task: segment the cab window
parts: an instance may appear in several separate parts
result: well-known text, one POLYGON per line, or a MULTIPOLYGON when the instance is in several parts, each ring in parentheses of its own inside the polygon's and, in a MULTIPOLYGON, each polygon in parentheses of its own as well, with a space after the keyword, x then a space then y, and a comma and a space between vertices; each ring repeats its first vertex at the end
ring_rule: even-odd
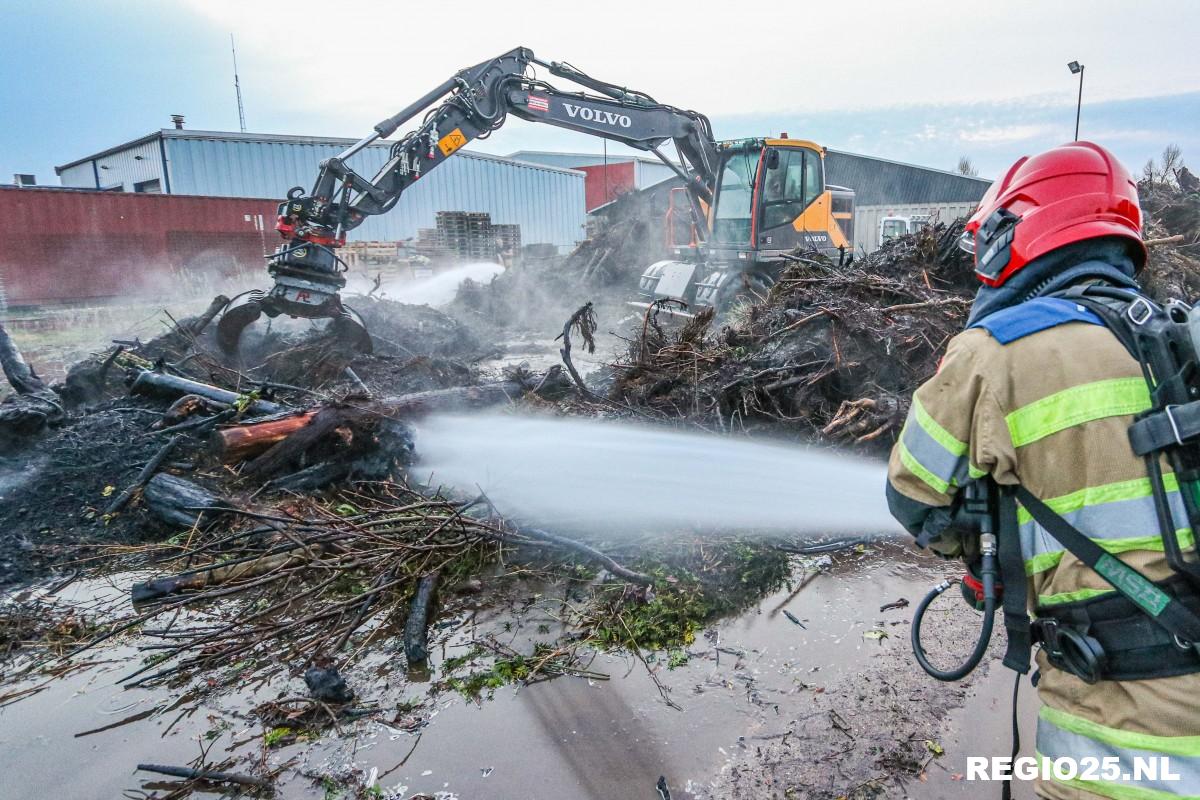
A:
POLYGON ((771 158, 765 175, 763 192, 764 204, 762 228, 766 230, 793 222, 806 207, 819 197, 824 187, 820 157, 811 151, 799 148, 777 149, 778 159, 771 158))
POLYGON ((759 153, 751 151, 734 152, 727 158, 723 167, 717 204, 714 212, 713 237, 715 241, 734 244, 749 244, 750 236, 754 187, 759 161, 759 153))
POLYGON ((908 222, 904 219, 885 219, 882 224, 881 237, 881 241, 886 241, 906 235, 908 232, 908 222))

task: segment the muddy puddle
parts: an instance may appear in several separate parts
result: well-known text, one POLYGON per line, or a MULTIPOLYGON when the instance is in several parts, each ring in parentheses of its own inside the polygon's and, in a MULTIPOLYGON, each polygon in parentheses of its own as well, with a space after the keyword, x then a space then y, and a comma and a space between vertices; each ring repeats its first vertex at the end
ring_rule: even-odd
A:
MULTIPOLYGON (((176 691, 120 688, 122 681, 147 655, 140 638, 92 651, 91 664, 0 711, 0 797, 64 796, 106 798, 178 785, 135 772, 136 763, 189 764, 206 748, 209 762, 221 761, 221 754, 283 766, 275 797, 328 798, 327 788, 353 773, 361 785, 378 785, 385 796, 406 798, 420 791, 437 798, 657 798, 656 781, 664 776, 676 799, 760 795, 731 792, 729 778, 778 773, 779 745, 833 706, 851 737, 879 737, 871 717, 857 715, 856 696, 862 681, 885 681, 898 697, 918 697, 935 683, 920 674, 907 651, 911 607, 881 612, 879 606, 904 598, 914 604, 946 566, 914 557, 905 547, 884 543, 839 560, 794 593, 784 588, 752 608, 712 626, 667 664, 665 655, 645 665, 632 655, 598 655, 587 669, 610 676, 608 680, 566 677, 522 687, 502 686, 490 700, 469 701, 453 691, 429 692, 443 664, 484 631, 518 648, 542 635, 558 635, 556 609, 571 598, 560 589, 528 583, 505 587, 503 595, 460 607, 433 638, 432 676, 407 676, 398 669, 402 656, 386 647, 359 662, 347 676, 362 703, 390 710, 306 740, 264 748, 264 726, 247 711, 258 703, 305 694, 303 682, 284 673, 237 693, 213 693, 189 714, 176 691)), ((922 778, 892 784, 896 796, 964 798, 982 787, 961 781, 966 755, 1008 753, 1011 675, 996 664, 969 689, 945 688, 949 713, 934 727, 945 754, 922 769, 922 778)), ((105 581, 79 582, 61 592, 62 600, 120 607, 133 574, 105 581)), ((1031 718, 1033 692, 1024 690, 1023 717, 1031 718)), ((803 581, 800 565, 791 588, 803 581)))

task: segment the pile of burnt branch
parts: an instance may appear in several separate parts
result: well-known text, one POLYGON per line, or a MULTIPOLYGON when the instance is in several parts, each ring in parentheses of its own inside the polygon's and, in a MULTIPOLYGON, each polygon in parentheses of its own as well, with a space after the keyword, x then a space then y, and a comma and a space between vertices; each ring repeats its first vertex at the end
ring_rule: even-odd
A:
POLYGON ((332 669, 353 663, 353 653, 402 630, 404 663, 410 670, 423 666, 428 656, 427 634, 440 585, 451 589, 473 578, 478 565, 495 559, 502 547, 564 550, 584 560, 593 559, 624 579, 646 583, 651 579, 625 569, 593 549, 578 547, 550 535, 518 531, 493 514, 483 498, 462 502, 408 488, 402 481, 357 482, 325 500, 302 497, 252 510, 228 498, 209 498, 189 510, 213 522, 199 523, 186 541, 147 545, 138 555, 155 557, 160 576, 132 585, 135 614, 71 651, 73 657, 125 631, 140 628, 142 636, 156 642, 143 647, 154 656, 123 677, 126 687, 160 684, 203 672, 224 683, 243 682, 286 666, 295 676, 303 673, 315 700, 342 704, 353 698, 332 669), (185 624, 156 625, 155 620, 170 618, 182 608, 190 611, 185 624))
MULTIPOLYGON (((732 313, 730 324, 717 332, 711 310, 703 310, 683 324, 667 325, 663 306, 648 310, 624 360, 616 365, 611 400, 725 432, 764 426, 791 431, 805 439, 872 451, 889 448, 903 423, 912 391, 935 372, 948 340, 962 329, 977 286, 969 256, 957 247, 963 220, 889 241, 878 251, 845 265, 814 254, 798 254, 765 299, 732 313)), ((1152 194, 1146 233, 1152 256, 1144 277, 1149 292, 1158 299, 1200 297, 1200 263, 1187 245, 1200 235, 1186 209, 1200 213, 1200 196, 1173 189, 1164 201, 1164 189, 1152 194)))
POLYGON ((886 445, 904 418, 908 393, 933 372, 948 339, 962 327, 970 304, 972 275, 968 258, 955 247, 962 223, 938 226, 892 241, 870 256, 842 264, 815 254, 797 255, 765 299, 732 313, 730 325, 717 332, 711 309, 701 311, 681 326, 667 326, 659 308, 649 309, 625 359, 617 365, 612 397, 621 402, 687 418, 713 430, 729 431, 767 424, 788 426, 807 438, 871 447, 886 445))
POLYGON ((125 369, 132 367, 149 368, 190 379, 297 402, 308 396, 334 396, 352 391, 392 394, 472 384, 480 380, 477 363, 497 353, 497 346, 481 339, 475 332, 435 309, 368 297, 353 297, 354 305, 370 328, 374 345, 372 353, 361 353, 350 338, 339 336, 335 327, 290 321, 269 321, 247 328, 237 354, 224 353, 216 341, 214 321, 230 301, 219 295, 201 315, 177 321, 167 313, 167 331, 150 341, 117 341, 71 368, 62 384, 51 387, 72 410, 123 395, 125 369))
MULTIPOLYGON (((179 684, 201 676, 210 688, 287 670, 304 676, 314 702, 344 704, 353 699, 339 673, 379 637, 392 639, 401 628, 406 666, 420 668, 428 655, 427 637, 441 584, 453 588, 506 557, 572 576, 582 566, 622 583, 649 587, 655 580, 591 546, 543 530, 518 528, 496 514, 487 499, 444 496, 438 489, 411 483, 406 470, 414 454, 410 423, 432 412, 461 412, 517 403, 527 396, 552 403, 571 388, 559 367, 540 374, 517 371, 472 385, 378 397, 365 386, 332 400, 304 391, 294 404, 260 386, 238 385, 239 369, 221 365, 212 373, 226 380, 209 384, 177 373, 178 352, 159 342, 163 355, 151 365, 140 354, 109 358, 109 368, 124 376, 125 396, 80 409, 37 442, 37 475, 4 504, 7 511, 37 520, 28 548, 40 552, 46 544, 41 498, 79 503, 71 482, 85 482, 94 494, 86 515, 65 511, 58 555, 66 580, 131 570, 154 575, 131 586, 132 611, 109 619, 90 637, 56 658, 66 662, 129 631, 153 639, 146 661, 126 675, 126 685, 179 684), (128 478, 119 464, 139 466, 128 478), (101 492, 96 481, 112 481, 101 492)), ((181 323, 174 333, 183 342, 197 332, 181 323)), ((14 634, 20 641, 34 635, 22 628, 14 634)))
POLYGON ((0 327, 0 363, 14 392, 0 406, 0 468, 13 471, 20 480, 0 480, 0 585, 52 571, 54 566, 100 556, 95 548, 158 540, 193 526, 201 517, 193 509, 212 505, 214 497, 269 499, 282 493, 334 491, 354 481, 401 478, 412 453, 408 424, 424 414, 515 404, 529 393, 551 400, 566 387, 558 368, 537 375, 517 369, 502 375, 487 375, 474 364, 487 350, 471 333, 434 309, 375 301, 364 316, 397 318, 379 325, 381 334, 375 354, 340 352, 337 337, 319 330, 288 333, 268 331, 250 336, 238 356, 223 354, 212 339, 212 323, 227 301, 221 296, 199 317, 170 321, 168 332, 148 342, 119 342, 71 368, 64 382, 49 387, 30 368, 9 336, 0 327))
POLYGON ((1146 283, 1147 288, 1159 299, 1180 298, 1188 300, 1200 297, 1200 267, 1197 262, 1200 257, 1200 180, 1183 167, 1173 182, 1154 182, 1146 180, 1139 183, 1139 195, 1145 217, 1145 235, 1151 244, 1151 257, 1146 283))

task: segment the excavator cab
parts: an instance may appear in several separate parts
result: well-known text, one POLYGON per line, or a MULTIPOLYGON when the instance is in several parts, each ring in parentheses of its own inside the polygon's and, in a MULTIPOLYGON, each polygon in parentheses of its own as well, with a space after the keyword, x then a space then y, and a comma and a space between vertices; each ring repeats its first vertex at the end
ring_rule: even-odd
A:
POLYGON ((712 203, 708 210, 709 239, 701 248, 677 249, 679 260, 656 262, 643 273, 639 291, 645 301, 672 297, 691 306, 714 306, 723 311, 740 297, 763 296, 777 279, 790 254, 795 250, 816 251, 839 259, 850 247, 850 228, 853 218, 853 191, 825 184, 823 147, 809 141, 789 139, 785 136, 775 139, 748 139, 719 143, 720 165, 712 203))
POLYGON ((723 144, 720 178, 712 211, 710 253, 716 260, 736 262, 777 260, 780 253, 787 253, 797 248, 836 252, 850 243, 833 215, 833 196, 824 179, 824 149, 812 142, 781 138, 745 140, 723 144))

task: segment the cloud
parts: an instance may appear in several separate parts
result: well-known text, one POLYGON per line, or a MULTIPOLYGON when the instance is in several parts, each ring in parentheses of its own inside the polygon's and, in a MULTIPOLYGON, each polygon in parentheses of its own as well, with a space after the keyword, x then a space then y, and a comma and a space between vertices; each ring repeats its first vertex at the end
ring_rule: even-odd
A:
POLYGON ((960 142, 968 144, 1005 144, 1032 140, 1046 137, 1059 130, 1060 126, 1054 126, 1047 124, 1015 124, 1011 125, 984 127, 959 131, 955 134, 955 138, 960 142))

